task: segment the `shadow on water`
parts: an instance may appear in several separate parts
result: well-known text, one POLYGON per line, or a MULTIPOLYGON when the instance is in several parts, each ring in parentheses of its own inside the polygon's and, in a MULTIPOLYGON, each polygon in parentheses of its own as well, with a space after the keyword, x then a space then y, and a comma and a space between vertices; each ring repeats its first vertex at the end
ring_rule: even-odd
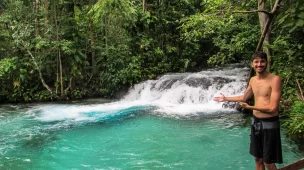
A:
POLYGON ((35 125, 31 124, 28 124, 23 127, 23 129, 29 129, 28 131, 32 132, 35 131, 35 133, 31 133, 23 134, 22 140, 21 140, 23 148, 28 149, 38 149, 36 150, 42 149, 47 145, 59 140, 58 135, 64 131, 68 131, 73 130, 87 126, 104 125, 108 125, 112 123, 119 123, 127 119, 131 119, 138 116, 143 114, 142 113, 147 111, 153 109, 153 107, 141 106, 134 106, 125 109, 113 112, 96 111, 88 112, 82 112, 79 114, 91 119, 80 121, 76 121, 69 119, 63 120, 47 121, 36 123, 35 125))
POLYGON ((79 113, 86 116, 87 117, 92 117, 97 119, 94 121, 101 122, 109 122, 113 121, 122 120, 131 115, 132 117, 132 114, 135 114, 140 111, 149 110, 153 109, 155 107, 149 106, 134 106, 121 110, 109 112, 101 111, 83 112, 79 113))
POLYGON ((59 138, 55 137, 57 136, 57 134, 54 130, 54 132, 45 133, 33 134, 35 135, 29 134, 25 136, 25 140, 23 146, 24 148, 31 149, 43 149, 45 146, 46 145, 51 143, 57 140, 59 138))

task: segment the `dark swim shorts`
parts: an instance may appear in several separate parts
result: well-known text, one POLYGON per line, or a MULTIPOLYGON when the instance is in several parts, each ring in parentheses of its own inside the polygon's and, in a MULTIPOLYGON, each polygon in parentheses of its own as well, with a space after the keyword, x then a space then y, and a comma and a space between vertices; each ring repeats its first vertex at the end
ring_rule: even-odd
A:
POLYGON ((262 118, 252 117, 252 122, 250 142, 250 154, 258 158, 263 158, 264 163, 270 164, 273 163, 282 163, 282 150, 281 146, 280 129, 280 122, 278 116, 274 117, 268 118, 262 118))

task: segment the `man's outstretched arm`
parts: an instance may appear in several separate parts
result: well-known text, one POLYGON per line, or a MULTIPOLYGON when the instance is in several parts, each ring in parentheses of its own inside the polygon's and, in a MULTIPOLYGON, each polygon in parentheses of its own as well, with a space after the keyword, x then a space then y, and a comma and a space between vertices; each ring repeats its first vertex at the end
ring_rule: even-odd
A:
MULTIPOLYGON (((214 97, 214 101, 221 102, 227 101, 232 102, 246 102, 251 96, 252 98, 253 93, 251 85, 251 84, 250 82, 249 85, 247 89, 246 90, 243 95, 237 96, 230 96, 228 97, 224 96, 221 92, 221 96, 214 97)), ((249 81, 251 82, 251 80, 249 81)))

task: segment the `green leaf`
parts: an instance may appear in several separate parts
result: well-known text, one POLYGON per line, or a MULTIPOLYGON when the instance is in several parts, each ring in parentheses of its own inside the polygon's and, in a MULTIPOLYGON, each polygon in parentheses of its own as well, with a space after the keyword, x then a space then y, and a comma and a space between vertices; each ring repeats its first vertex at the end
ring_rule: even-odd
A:
POLYGON ((304 10, 302 13, 301 11, 298 15, 298 17, 304 19, 304 10))
POLYGON ((296 26, 299 27, 303 27, 304 25, 304 20, 302 19, 298 19, 296 23, 296 26))

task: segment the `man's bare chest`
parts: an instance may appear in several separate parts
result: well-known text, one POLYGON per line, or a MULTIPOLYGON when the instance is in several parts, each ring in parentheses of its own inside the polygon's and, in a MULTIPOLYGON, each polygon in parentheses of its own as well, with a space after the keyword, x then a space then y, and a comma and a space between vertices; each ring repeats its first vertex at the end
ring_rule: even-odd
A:
POLYGON ((256 83, 252 84, 252 88, 254 96, 257 97, 269 97, 271 94, 271 87, 268 82, 267 84, 265 81, 260 81, 262 82, 254 82, 256 83))

